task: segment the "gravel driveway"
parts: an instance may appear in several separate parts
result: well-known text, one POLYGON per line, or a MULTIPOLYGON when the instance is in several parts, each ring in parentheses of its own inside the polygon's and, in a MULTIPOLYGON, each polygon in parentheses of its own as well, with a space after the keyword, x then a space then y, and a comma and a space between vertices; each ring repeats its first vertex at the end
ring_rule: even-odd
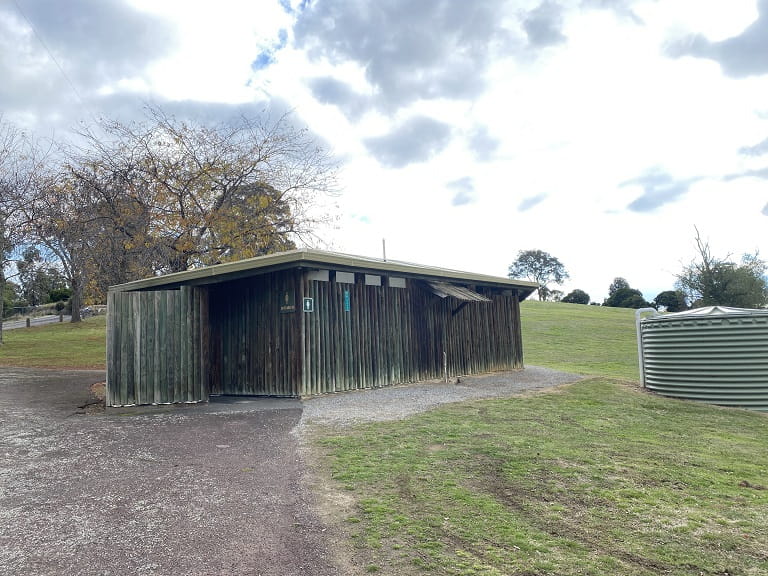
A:
POLYGON ((440 381, 367 390, 318 397, 305 400, 299 431, 310 424, 334 424, 343 426, 362 421, 379 421, 400 419, 444 404, 474 399, 506 397, 528 391, 551 387, 579 380, 580 376, 537 367, 529 367, 524 370, 498 373, 454 379, 447 383, 440 381))
POLYGON ((0 368, 0 573, 19 575, 122 575, 126 574, 181 575, 331 575, 351 573, 336 552, 339 535, 331 535, 315 513, 314 497, 308 488, 299 444, 311 425, 400 418, 447 402, 512 394, 572 381, 579 377, 536 368, 506 374, 467 378, 453 384, 431 383, 327 396, 303 401, 288 399, 219 399, 207 404, 144 408, 93 414, 82 408, 89 400, 88 386, 105 378, 101 371, 48 371, 0 368))

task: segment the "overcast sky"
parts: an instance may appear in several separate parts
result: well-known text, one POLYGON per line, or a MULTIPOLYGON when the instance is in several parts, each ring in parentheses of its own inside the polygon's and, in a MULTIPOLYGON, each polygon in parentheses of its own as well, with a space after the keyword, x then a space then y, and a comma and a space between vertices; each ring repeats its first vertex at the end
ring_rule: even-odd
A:
POLYGON ((212 120, 231 117, 235 111, 293 110, 294 121, 309 128, 340 161, 340 196, 328 200, 338 204, 338 228, 321 232, 331 249, 380 257, 384 237, 389 258, 503 276, 519 250, 542 249, 561 259, 570 273, 564 292, 579 287, 601 302, 613 278, 621 275, 650 298, 674 285, 674 275, 694 257, 695 225, 718 257, 768 249, 768 0, 472 0, 216 0, 0 0, 0 114, 39 135, 65 136, 71 127, 97 116, 137 117, 145 101, 212 120))

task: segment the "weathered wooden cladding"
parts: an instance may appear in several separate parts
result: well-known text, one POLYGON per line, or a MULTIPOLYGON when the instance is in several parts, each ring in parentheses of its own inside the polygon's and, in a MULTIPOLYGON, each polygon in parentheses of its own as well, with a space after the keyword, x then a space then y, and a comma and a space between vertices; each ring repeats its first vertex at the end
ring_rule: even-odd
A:
POLYGON ((463 302, 451 297, 439 298, 415 280, 409 281, 406 288, 367 285, 360 279, 353 284, 312 280, 304 277, 304 294, 314 299, 314 311, 302 314, 306 327, 303 333, 303 346, 306 365, 300 395, 314 395, 444 377, 444 359, 447 363, 448 376, 454 376, 520 368, 522 364, 522 348, 519 336, 519 302, 516 294, 511 296, 488 293, 491 302, 463 302), (344 309, 345 291, 349 292, 349 310, 344 309))
POLYGON ((518 368, 522 367, 522 349, 519 338, 518 297, 489 294, 492 303, 461 302, 453 298, 439 298, 416 281, 409 281, 406 288, 365 285, 361 274, 355 283, 313 280, 303 270, 288 270, 215 286, 210 289, 210 318, 211 394, 231 395, 307 396, 376 387, 443 377, 443 352, 447 353, 448 375, 452 376, 518 368), (312 298, 313 312, 303 312, 303 297, 312 298), (295 312, 281 312, 287 293, 295 312), (345 292, 349 292, 348 300, 349 310, 345 310, 345 292))
POLYGON ((108 322, 107 337, 108 359, 107 382, 107 404, 111 406, 206 401, 209 395, 208 312, 207 289, 184 286, 178 290, 161 290, 141 292, 110 292, 108 298, 108 322))
POLYGON ((205 401, 209 395, 307 396, 463 375, 521 368, 523 356, 518 302, 535 288, 525 283, 477 275, 476 283, 468 281, 470 274, 405 264, 369 263, 353 258, 310 251, 256 258, 252 269, 238 268, 229 275, 197 271, 175 275, 165 285, 153 279, 116 287, 109 292, 107 403, 117 405, 205 401), (318 259, 329 266, 306 265, 307 258, 318 259))
POLYGON ((299 335, 302 310, 298 283, 299 271, 287 270, 214 286, 210 290, 211 297, 209 320, 211 327, 210 349, 211 361, 211 394, 234 395, 297 396, 301 372, 300 339, 299 335), (292 311, 280 309, 285 306, 293 307, 292 311))

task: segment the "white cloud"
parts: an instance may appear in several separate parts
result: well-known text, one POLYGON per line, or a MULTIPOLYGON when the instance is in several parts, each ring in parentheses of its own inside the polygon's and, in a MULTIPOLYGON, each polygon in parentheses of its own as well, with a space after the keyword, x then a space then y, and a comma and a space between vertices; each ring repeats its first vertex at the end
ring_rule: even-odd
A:
POLYGON ((274 48, 279 39, 279 31, 292 25, 292 17, 276 2, 254 2, 242 0, 222 0, 214 4, 181 0, 167 0, 160 2, 149 0, 133 0, 132 4, 143 10, 163 17, 177 24, 178 46, 172 54, 150 67, 147 76, 152 89, 167 98, 179 100, 192 99, 232 103, 248 102, 254 99, 254 90, 248 86, 253 73, 252 65, 259 55, 274 48))
MULTIPOLYGON (((717 253, 739 254, 766 246, 767 156, 739 152, 768 138, 768 75, 727 77, 715 55, 671 57, 669 48, 696 35, 716 44, 753 29, 760 14, 755 0, 718 3, 684 0, 607 2, 542 2, 463 4, 459 11, 456 3, 317 3, 302 13, 299 1, 287 12, 279 2, 226 1, 213 4, 175 1, 131 0, 158 25, 155 39, 164 37, 159 21, 171 27, 173 40, 163 49, 135 59, 117 51, 121 74, 106 75, 87 105, 138 107, 143 97, 208 104, 251 103, 273 98, 286 104, 342 160, 339 228, 324 233, 336 249, 379 256, 386 236, 388 257, 503 275, 519 250, 541 248, 563 260, 572 275, 564 290, 580 288, 602 301, 613 278, 622 275, 649 298, 673 285, 675 272, 693 256, 694 225, 699 227, 717 253)), ((7 69, 20 61, 11 89, 0 87, 0 96, 15 117, 41 123, 48 117, 75 115, 76 107, 62 105, 63 80, 26 27, 0 10, 0 28, 14 33, 1 39, 0 65, 7 69), (33 91, 39 79, 56 86, 57 98, 33 91), (35 108, 17 103, 35 99, 35 108)), ((62 43, 61 55, 75 73, 89 63, 62 43)))
POLYGON ((666 0, 662 2, 639 2, 635 10, 647 26, 648 33, 654 35, 660 40, 699 32, 713 41, 719 41, 742 33, 758 16, 756 3, 752 0, 730 0, 727 6, 716 2, 702 2, 698 0, 666 0))

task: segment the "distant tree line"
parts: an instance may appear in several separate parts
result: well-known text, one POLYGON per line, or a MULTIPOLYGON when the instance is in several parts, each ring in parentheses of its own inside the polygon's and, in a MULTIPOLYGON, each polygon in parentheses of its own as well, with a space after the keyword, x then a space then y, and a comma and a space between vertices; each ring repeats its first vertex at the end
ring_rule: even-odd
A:
POLYGON ((5 318, 15 310, 53 303, 68 301, 71 296, 71 292, 61 271, 56 265, 43 259, 39 250, 32 245, 23 250, 20 259, 15 262, 17 271, 13 280, 6 280, 3 295, 3 309, 5 318))
POLYGON ((127 123, 106 119, 77 131, 74 142, 42 142, 0 118, 0 289, 5 296, 6 276, 11 272, 18 296, 29 302, 43 299, 44 280, 71 290, 73 321, 78 321, 80 307, 85 299, 103 303, 108 286, 158 274, 173 272, 295 248, 296 241, 313 241, 316 228, 329 217, 317 209, 319 195, 335 189, 336 167, 307 131, 292 126, 289 116, 248 118, 243 116, 220 124, 205 124, 174 118, 156 107, 147 107, 142 120, 127 123))
MULTIPOLYGON (((698 256, 678 274, 674 290, 661 291, 651 302, 646 301, 641 291, 631 287, 628 280, 617 276, 609 286, 608 297, 603 301, 602 306, 636 309, 650 307, 669 312, 678 312, 693 308, 716 305, 743 308, 761 308, 768 305, 768 284, 766 280, 766 263, 756 254, 744 254, 737 263, 731 257, 719 258, 712 255, 708 242, 703 241, 697 228, 695 239, 698 256)), ((560 291, 551 288, 549 284, 560 284, 569 277, 565 267, 556 257, 540 250, 519 251, 516 261, 509 268, 509 276, 526 278, 539 284, 538 295, 540 300, 549 300, 578 304, 591 304, 590 296, 584 290, 576 289, 564 296, 560 291)))

